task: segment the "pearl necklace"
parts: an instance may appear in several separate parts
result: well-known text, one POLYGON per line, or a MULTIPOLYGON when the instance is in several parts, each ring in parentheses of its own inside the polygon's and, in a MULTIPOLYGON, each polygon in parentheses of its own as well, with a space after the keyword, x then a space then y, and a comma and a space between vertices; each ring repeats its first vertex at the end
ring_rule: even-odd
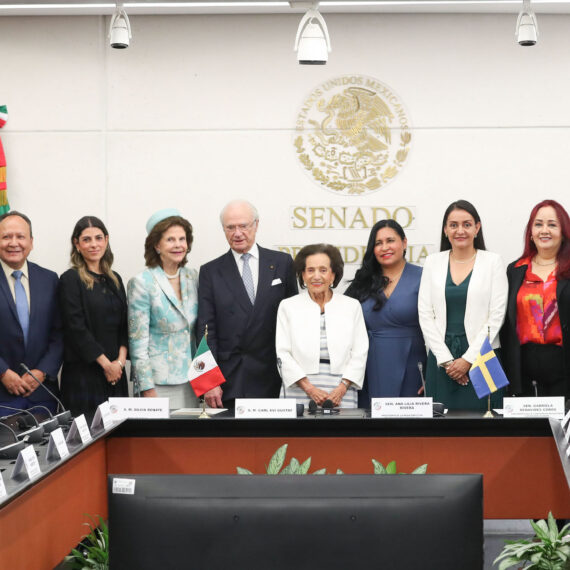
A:
MULTIPOLYGON (((456 256, 453 256, 453 261, 456 263, 461 264, 465 264, 469 263, 475 259, 477 254, 477 250, 474 255, 469 259, 465 260, 459 260, 454 257, 456 256)), ((453 252, 451 252, 451 255, 453 255, 453 252)))
POLYGON ((177 271, 174 275, 169 275, 171 274, 166 273, 166 271, 164 272, 166 276, 169 280, 175 279, 179 276, 180 272, 180 266, 177 271))

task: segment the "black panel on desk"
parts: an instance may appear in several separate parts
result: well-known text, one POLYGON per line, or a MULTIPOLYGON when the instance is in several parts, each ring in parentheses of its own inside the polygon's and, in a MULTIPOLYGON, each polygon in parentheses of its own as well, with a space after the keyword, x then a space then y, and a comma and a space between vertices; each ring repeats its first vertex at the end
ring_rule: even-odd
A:
POLYGON ((109 537, 111 570, 201 568, 215 570, 237 569, 262 570, 380 568, 408 570, 419 568, 423 570, 480 570, 483 565, 482 475, 335 475, 325 476, 153 475, 109 475, 109 537), (114 477, 135 480, 134 494, 113 493, 114 477))

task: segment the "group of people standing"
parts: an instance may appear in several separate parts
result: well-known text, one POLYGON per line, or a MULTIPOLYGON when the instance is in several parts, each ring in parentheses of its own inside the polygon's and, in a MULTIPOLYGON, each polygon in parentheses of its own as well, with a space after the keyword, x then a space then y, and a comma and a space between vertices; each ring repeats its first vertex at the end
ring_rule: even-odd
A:
POLYGON ((424 392, 449 408, 476 409, 487 407, 469 386, 468 372, 486 336, 500 354, 513 394, 570 396, 570 285, 570 220, 562 205, 549 199, 535 205, 526 227, 524 254, 505 271, 500 255, 486 251, 480 216, 473 205, 463 199, 450 204, 443 217, 440 252, 428 256, 423 269, 405 261, 407 239, 401 226, 393 220, 382 220, 372 227, 362 265, 344 295, 334 291, 343 277, 343 262, 337 247, 318 243, 304 247, 293 261, 288 254, 260 247, 255 241, 260 218, 253 204, 243 201, 229 202, 219 216, 230 250, 197 270, 186 267, 193 239, 192 226, 176 209, 159 210, 147 221, 144 254, 146 269, 129 281, 126 292, 121 277, 112 270, 113 256, 106 227, 97 217, 87 216, 78 221, 71 236, 70 268, 58 280, 57 275, 26 260, 33 246, 31 222, 25 215, 13 211, 0 217, 0 392, 0 416, 8 409, 43 405, 54 410, 54 402, 41 383, 56 391, 61 362, 61 398, 74 415, 91 412, 108 397, 128 395, 125 365, 129 357, 135 391, 146 397, 169 396, 171 409, 198 405, 187 378, 197 342, 208 330, 208 344, 227 382, 204 394, 210 407, 233 407, 236 398, 282 396, 346 407, 369 407, 371 397, 414 396, 424 392))
MULTIPOLYGON (((332 292, 342 276, 342 261, 335 247, 315 244, 302 249, 294 260, 301 288, 308 292, 284 301, 279 308, 276 344, 283 377, 283 394, 321 403, 325 400, 346 407, 369 407, 373 397, 409 397, 424 394, 452 409, 482 410, 487 408, 487 399, 480 400, 471 386, 468 373, 487 337, 501 360, 509 381, 509 394, 570 397, 570 217, 560 203, 544 199, 532 209, 525 231, 524 254, 505 269, 500 256, 486 250, 481 219, 475 207, 464 199, 451 203, 443 215, 440 252, 427 256, 423 269, 405 261, 407 241, 403 228, 393 220, 381 220, 372 227, 363 263, 343 296, 332 292), (347 297, 361 302, 356 308, 347 297)), ((491 406, 501 408, 503 389, 492 394, 491 406)))

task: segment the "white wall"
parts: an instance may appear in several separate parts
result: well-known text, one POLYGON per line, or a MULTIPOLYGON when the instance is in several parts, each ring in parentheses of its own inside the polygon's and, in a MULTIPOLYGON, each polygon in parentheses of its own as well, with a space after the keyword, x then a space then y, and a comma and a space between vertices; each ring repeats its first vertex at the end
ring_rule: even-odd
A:
POLYGON ((142 268, 146 218, 156 209, 173 205, 179 207, 195 227, 195 242, 189 265, 196 267, 227 249, 218 220, 219 209, 230 199, 243 196, 257 204, 262 217, 258 237, 261 245, 304 244, 319 241, 357 245, 366 243, 368 230, 292 230, 289 211, 294 205, 414 206, 417 218, 408 234, 411 243, 438 244, 442 213, 452 199, 467 198, 479 208, 489 249, 500 252, 508 262, 520 253, 523 228, 532 204, 549 196, 569 207, 570 141, 570 16, 541 16, 539 45, 521 49, 514 40, 514 15, 393 15, 326 15, 333 45, 328 66, 298 66, 292 46, 300 16, 132 16, 133 40, 129 50, 110 50, 106 38, 105 17, 0 17, 0 104, 8 105, 9 121, 0 132, 8 163, 8 195, 12 208, 26 212, 34 220, 35 246, 32 259, 61 273, 67 266, 70 233, 79 216, 97 214, 107 222, 118 270, 126 280, 142 268), (296 158, 293 139, 296 116, 307 94, 327 79, 347 74, 371 75, 389 86, 404 100, 413 128, 412 150, 404 170, 387 186, 369 195, 349 198, 323 190, 306 175, 296 158))

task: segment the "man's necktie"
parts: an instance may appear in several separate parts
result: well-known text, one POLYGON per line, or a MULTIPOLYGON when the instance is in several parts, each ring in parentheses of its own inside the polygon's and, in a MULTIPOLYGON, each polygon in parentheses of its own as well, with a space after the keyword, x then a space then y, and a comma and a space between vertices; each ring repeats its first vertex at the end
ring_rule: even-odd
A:
POLYGON ((15 282, 14 286, 16 307, 18 316, 24 336, 24 342, 27 342, 29 326, 29 307, 26 293, 21 280, 23 274, 21 270, 17 270, 12 272, 15 282))
POLYGON ((253 306, 255 300, 255 296, 253 280, 251 269, 249 265, 249 259, 252 255, 248 253, 244 253, 242 256, 243 264, 243 268, 242 277, 246 291, 250 300, 253 306))

